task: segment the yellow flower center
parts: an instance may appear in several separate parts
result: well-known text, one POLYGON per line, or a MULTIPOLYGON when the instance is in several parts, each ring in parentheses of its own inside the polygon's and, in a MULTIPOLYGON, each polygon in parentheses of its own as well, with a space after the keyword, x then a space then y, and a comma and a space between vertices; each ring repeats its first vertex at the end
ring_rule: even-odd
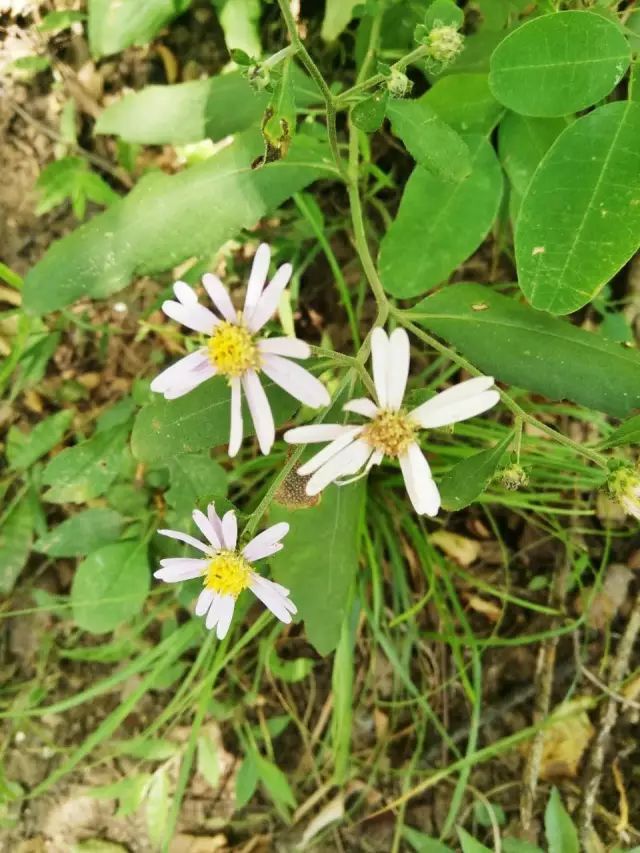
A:
POLYGON ((221 551, 212 558, 205 573, 204 586, 222 595, 230 595, 237 598, 240 593, 249 586, 251 571, 249 563, 238 553, 231 551, 221 551))
POLYGON ((260 366, 259 352, 251 334, 243 325, 238 325, 225 321, 217 325, 207 344, 210 361, 220 374, 235 377, 250 369, 259 370, 260 366))
POLYGON ((414 439, 416 431, 416 426, 404 411, 383 410, 365 427, 362 437, 366 442, 377 450, 381 450, 385 455, 396 457, 402 454, 414 439))

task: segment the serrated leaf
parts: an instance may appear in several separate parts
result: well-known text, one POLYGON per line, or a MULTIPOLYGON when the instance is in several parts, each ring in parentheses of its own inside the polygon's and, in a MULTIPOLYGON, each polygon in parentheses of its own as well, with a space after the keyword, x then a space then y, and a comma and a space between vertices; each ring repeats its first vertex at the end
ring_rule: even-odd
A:
POLYGON ((94 634, 107 633, 139 613, 144 605, 150 584, 150 577, 146 544, 135 540, 107 545, 93 552, 78 566, 72 583, 71 598, 74 622, 82 629, 94 634))
POLYGON ((445 180, 459 181, 470 175, 472 167, 469 149, 465 141, 443 121, 424 99, 412 100, 395 100, 390 101, 386 109, 394 134, 401 138, 405 146, 417 164, 424 167, 445 180))
POLYGON ((429 105, 447 125, 459 133, 477 133, 488 134, 498 122, 505 109, 494 97, 489 88, 488 75, 481 73, 461 73, 441 78, 419 99, 429 105))
POLYGON ((83 296, 104 297, 125 287, 133 276, 166 270, 191 257, 209 256, 243 227, 250 227, 294 193, 318 178, 333 173, 333 168, 325 164, 326 146, 316 140, 298 135, 285 159, 252 171, 250 165, 263 148, 259 132, 251 131, 236 137, 233 142, 213 157, 176 175, 146 175, 130 194, 68 236, 56 242, 26 277, 23 294, 25 310, 34 313, 42 313, 60 308, 83 296))
POLYGON ((69 410, 59 412, 43 420, 28 432, 23 432, 13 425, 8 432, 6 453, 10 468, 19 470, 29 468, 33 463, 52 449, 63 439, 65 433, 73 418, 73 413, 69 410))
POLYGON ((198 771, 206 780, 213 790, 217 790, 220 778, 220 763, 218 750, 216 745, 207 734, 203 734, 198 738, 197 749, 197 767, 198 771))
POLYGON ((411 310, 417 322, 455 346, 479 369, 497 379, 546 396, 554 400, 568 399, 581 405, 621 417, 640 406, 640 353, 616 344, 594 333, 586 331, 504 296, 485 286, 465 283, 453 285, 425 299, 411 310))
POLYGON ((479 452, 461 461, 445 474, 438 485, 440 491, 443 507, 448 510, 459 510, 467 506, 477 499, 485 490, 498 469, 502 459, 513 438, 513 434, 509 433, 505 438, 493 447, 479 452))
POLYGON ((0 594, 6 595, 11 592, 19 575, 27 560, 30 551, 33 533, 33 514, 30 501, 24 496, 4 519, 0 531, 0 594))
MULTIPOLYGON (((193 391, 175 400, 165 400, 161 398, 142 409, 136 419, 132 435, 132 451, 138 460, 146 463, 167 462, 176 454, 190 453, 228 443, 230 423, 230 391, 225 379, 215 376, 201 385, 193 391)), ((271 382, 264 381, 263 385, 269 398, 276 425, 280 424, 290 417, 300 404, 271 382)), ((243 400, 244 437, 253 435, 255 429, 243 400)))
POLYGON ((158 848, 166 839, 166 834, 169 812, 169 781, 167 772, 163 767, 153 774, 147 791, 146 798, 145 814, 148 834, 153 845, 158 848))
POLYGON ((421 295, 446 280, 455 269, 478 248, 489 230, 497 214, 503 190, 502 172, 493 148, 482 136, 466 137, 471 157, 471 173, 465 178, 452 182, 437 177, 418 166, 413 171, 406 185, 396 218, 382 240, 379 261, 380 276, 387 292, 396 297, 403 298, 421 295))
POLYGON ((96 434, 91 438, 61 452, 50 461, 44 470, 42 483, 51 487, 44 493, 44 499, 56 503, 83 503, 104 493, 115 478, 122 463, 123 454, 129 429, 128 425, 120 425, 96 434))
POLYGON ((162 27, 180 13, 182 4, 171 0, 89 0, 88 5, 89 18, 88 27, 89 46, 93 57, 97 58, 118 52, 134 44, 142 45, 151 40, 162 27))
POLYGON ((580 853, 577 831, 570 817, 563 806, 558 790, 553 787, 545 812, 545 832, 550 853, 580 853))
POLYGON ((557 314, 571 313, 588 303, 635 252, 640 241, 640 149, 637 144, 640 134, 640 104, 631 102, 614 102, 599 108, 576 121, 560 135, 535 172, 521 206, 515 238, 516 256, 520 286, 533 306, 557 314))
POLYGON ((585 11, 570 10, 542 16, 529 21, 520 26, 498 45, 491 58, 490 86, 495 97, 510 109, 531 116, 561 116, 581 110, 601 100, 616 86, 627 70, 631 57, 630 47, 618 25, 600 15, 585 11))
POLYGON ((114 510, 105 508, 89 508, 69 518, 46 533, 35 542, 34 546, 35 550, 53 557, 66 557, 83 556, 101 547, 117 540, 120 536, 124 521, 121 515, 114 510))
POLYGON ((291 590, 291 598, 297 606, 300 617, 304 619, 307 636, 319 653, 325 655, 336 648, 346 611, 348 593, 357 569, 360 520, 365 494, 363 481, 349 486, 327 488, 317 506, 292 511, 274 503, 271 508, 269 522, 287 521, 290 525, 285 549, 269 559, 275 579, 291 590))

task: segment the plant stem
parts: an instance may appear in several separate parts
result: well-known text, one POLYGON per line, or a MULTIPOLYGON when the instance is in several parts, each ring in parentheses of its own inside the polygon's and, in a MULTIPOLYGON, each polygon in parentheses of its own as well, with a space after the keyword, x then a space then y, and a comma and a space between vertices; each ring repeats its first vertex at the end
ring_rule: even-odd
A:
MULTIPOLYGON (((354 86, 337 96, 334 100, 336 108, 341 109, 347 106, 349 101, 354 97, 383 82, 387 79, 384 74, 378 73, 365 80, 358 80, 354 86)), ((427 55, 428 51, 428 46, 421 45, 392 65, 390 69, 402 72, 411 64, 427 55)))

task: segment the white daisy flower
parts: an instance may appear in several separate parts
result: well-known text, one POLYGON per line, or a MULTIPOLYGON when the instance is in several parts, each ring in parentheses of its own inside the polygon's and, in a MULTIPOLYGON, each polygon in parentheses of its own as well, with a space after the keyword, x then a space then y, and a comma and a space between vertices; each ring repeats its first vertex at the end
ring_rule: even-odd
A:
POLYGON ((173 285, 177 301, 167 299, 161 307, 167 316, 195 331, 208 336, 206 344, 163 371, 151 382, 151 390, 163 394, 166 399, 174 399, 186 394, 214 375, 227 376, 231 390, 231 417, 229 455, 233 457, 237 454, 243 439, 242 392, 246 397, 261 452, 268 455, 275 439, 275 426, 268 400, 259 378, 261 372, 299 401, 313 408, 329 405, 330 398, 326 389, 316 377, 290 359, 307 359, 310 354, 309 344, 292 337, 259 338, 258 333, 274 314, 292 273, 292 265, 287 263, 279 267, 269 284, 265 287, 270 263, 270 248, 261 243, 255 255, 249 279, 243 311, 236 311, 227 290, 216 276, 206 273, 201 280, 219 315, 199 303, 197 295, 189 285, 179 280, 173 285))
POLYGON ((263 577, 252 570, 251 563, 275 554, 284 547, 280 540, 288 533, 289 525, 283 522, 271 526, 252 539, 241 551, 237 551, 237 522, 234 510, 230 510, 221 518, 215 513, 215 505, 210 503, 206 514, 196 509, 193 513, 193 519, 207 542, 178 531, 165 529, 157 531, 162 535, 187 543, 204 554, 204 558, 168 558, 160 560, 161 568, 154 573, 155 578, 171 583, 202 577, 204 586, 197 600, 195 614, 204 617, 207 629, 216 628, 217 639, 224 639, 229 629, 237 597, 248 587, 281 622, 290 623, 297 609, 289 598, 289 589, 263 577))
POLYGON ((453 424, 485 412, 499 401, 499 392, 493 388, 494 378, 482 376, 466 381, 446 390, 409 412, 401 408, 409 372, 409 337, 403 329, 398 328, 389 337, 381 327, 373 330, 371 343, 373 377, 378 403, 366 398, 354 399, 344 405, 343 409, 369 419, 368 423, 361 425, 322 424, 304 426, 288 430, 283 437, 291 444, 330 443, 297 470, 300 476, 310 476, 306 488, 308 496, 316 495, 332 482, 342 485, 364 475, 387 456, 398 459, 410 499, 416 512, 434 517, 440 508, 440 496, 426 459, 417 441, 417 431, 453 424))

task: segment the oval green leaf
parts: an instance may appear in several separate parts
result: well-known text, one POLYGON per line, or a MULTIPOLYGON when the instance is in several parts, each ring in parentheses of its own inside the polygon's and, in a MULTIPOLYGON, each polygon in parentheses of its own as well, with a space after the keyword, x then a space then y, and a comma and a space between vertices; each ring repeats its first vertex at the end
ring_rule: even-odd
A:
POLYGON ((640 353, 609 341, 597 334, 580 329, 565 321, 551 317, 481 285, 464 283, 451 286, 425 299, 410 311, 417 322, 455 346, 480 370, 502 381, 543 395, 554 400, 565 399, 623 418, 640 405, 640 353))
POLYGON ((123 517, 113 509, 103 508, 89 508, 69 518, 49 531, 37 540, 34 546, 35 550, 53 557, 70 557, 86 555, 92 551, 115 541, 119 538, 124 522, 123 517))
POLYGON ((471 175, 454 182, 437 177, 418 166, 412 173, 407 183, 396 218, 382 240, 379 263, 381 279, 387 292, 398 298, 407 298, 423 294, 447 279, 452 272, 478 248, 489 230, 497 214, 503 190, 502 170, 492 147, 482 136, 466 137, 471 157, 471 175))
POLYGON ((461 73, 441 78, 419 100, 426 103, 451 127, 459 133, 477 133, 488 134, 498 122, 505 109, 494 97, 489 88, 488 75, 483 73, 461 73))
POLYGON ((243 227, 250 227, 294 193, 318 178, 334 172, 326 163, 326 145, 308 137, 296 136, 285 159, 252 171, 251 163, 264 149, 260 133, 252 130, 237 136, 232 143, 213 157, 176 175, 151 174, 142 179, 130 194, 68 236, 56 242, 26 277, 23 294, 24 306, 28 312, 39 314, 58 309, 84 296, 104 297, 125 287, 135 275, 165 271, 191 257, 208 257, 243 227))
POLYGON ((291 590, 291 598, 298 607, 299 616, 304 620, 307 637, 321 655, 326 655, 336 648, 346 611, 349 591, 357 569, 361 517, 365 495, 364 480, 348 486, 328 488, 314 507, 292 510, 274 503, 269 516, 269 523, 285 521, 291 525, 283 551, 272 557, 270 563, 275 579, 291 590))
POLYGON ((599 108, 570 125, 558 138, 541 162, 529 185, 521 206, 515 237, 516 257, 520 287, 534 307, 558 314, 570 313, 587 304, 634 253, 640 240, 640 103, 614 102, 599 108))
POLYGON ((561 116, 581 110, 599 101, 611 92, 626 72, 631 58, 629 45, 618 25, 600 15, 584 11, 564 11, 533 19, 519 27, 498 45, 491 58, 491 70, 489 80, 492 92, 499 101, 514 111, 527 115, 544 117, 561 116))
POLYGON ((105 546, 95 551, 79 564, 73 580, 71 595, 74 622, 82 629, 94 634, 106 633, 138 614, 142 608, 149 590, 150 578, 146 544, 135 540, 131 540, 105 546))
POLYGON ((476 500, 485 490, 496 472, 507 449, 513 438, 513 433, 509 433, 503 440, 493 447, 479 452, 456 464, 440 481, 439 487, 443 508, 456 511, 464 508, 476 500))

